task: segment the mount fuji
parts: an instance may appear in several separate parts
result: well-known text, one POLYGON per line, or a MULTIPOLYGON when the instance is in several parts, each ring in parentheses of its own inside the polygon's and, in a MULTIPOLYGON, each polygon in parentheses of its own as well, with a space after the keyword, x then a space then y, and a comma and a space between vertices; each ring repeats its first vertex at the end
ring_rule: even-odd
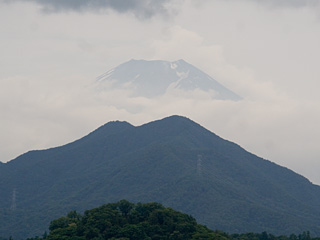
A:
POLYGON ((170 89, 177 89, 186 92, 190 92, 196 90, 200 90, 209 93, 213 99, 226 100, 231 100, 236 101, 241 100, 240 96, 228 89, 208 75, 197 68, 181 59, 177 61, 172 62, 160 60, 154 60, 150 61, 144 60, 131 60, 120 65, 108 71, 97 78, 97 82, 98 88, 104 89, 104 84, 111 84, 112 88, 128 89, 132 90, 134 96, 141 96, 149 98, 155 97, 163 95, 170 89))

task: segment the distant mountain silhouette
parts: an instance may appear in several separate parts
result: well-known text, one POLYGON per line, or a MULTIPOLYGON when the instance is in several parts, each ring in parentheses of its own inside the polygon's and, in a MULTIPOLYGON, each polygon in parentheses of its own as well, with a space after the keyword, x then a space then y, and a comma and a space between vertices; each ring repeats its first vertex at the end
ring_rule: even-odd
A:
POLYGON ((155 201, 192 215, 201 223, 213 229, 220 229, 231 233, 240 232, 267 232, 279 235, 309 231, 314 235, 320 236, 320 187, 311 183, 305 178, 288 169, 258 157, 246 151, 236 144, 223 139, 187 118, 178 116, 173 116, 136 127, 126 122, 109 122, 83 138, 67 145, 46 150, 28 152, 11 161, 0 166, 0 236, 28 237, 43 234, 50 221, 72 210, 80 211, 92 208, 108 202, 114 202, 124 199, 134 202, 146 202, 155 201))
POLYGON ((112 88, 126 88, 132 90, 134 95, 147 97, 151 98, 165 94, 170 89, 179 89, 183 91, 192 91, 196 89, 212 93, 212 97, 216 99, 227 100, 232 100, 236 101, 242 99, 238 95, 225 87, 208 75, 197 68, 181 59, 177 61, 171 62, 159 60, 148 61, 144 60, 131 60, 120 65, 115 68, 110 70, 97 78, 98 88, 103 89, 104 87, 104 83, 112 83, 112 88))

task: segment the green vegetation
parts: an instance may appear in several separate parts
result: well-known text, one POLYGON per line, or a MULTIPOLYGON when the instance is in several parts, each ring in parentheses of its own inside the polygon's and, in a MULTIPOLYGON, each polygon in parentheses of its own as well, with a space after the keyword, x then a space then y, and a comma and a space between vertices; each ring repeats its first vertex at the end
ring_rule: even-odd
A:
POLYGON ((85 211, 83 216, 74 211, 70 212, 67 216, 61 217, 51 222, 49 228, 50 234, 42 238, 29 238, 28 240, 44 239, 51 240, 83 240, 90 239, 101 240, 105 239, 120 240, 169 240, 208 239, 219 239, 223 240, 227 238, 221 234, 210 230, 204 226, 197 224, 195 219, 191 216, 174 210, 170 208, 166 208, 160 204, 155 202, 143 204, 140 203, 136 204, 131 203, 125 200, 122 200, 116 203, 107 204, 91 210, 85 211))
MULTIPOLYGON (((42 237, 27 238, 27 240, 102 240, 110 239, 111 240, 206 240, 320 240, 320 238, 312 238, 309 232, 304 232, 298 235, 292 234, 288 237, 283 235, 281 236, 275 236, 266 232, 258 233, 234 234, 228 234, 222 231, 213 231, 202 225, 198 224, 192 216, 179 212, 155 202, 147 203, 144 204, 140 203, 134 204, 126 200, 122 200, 116 203, 106 204, 94 209, 85 211, 82 215, 73 210, 66 215, 52 221, 49 226, 50 234, 45 233, 42 237)), ((1 237, 0 240, 8 240, 1 237)))

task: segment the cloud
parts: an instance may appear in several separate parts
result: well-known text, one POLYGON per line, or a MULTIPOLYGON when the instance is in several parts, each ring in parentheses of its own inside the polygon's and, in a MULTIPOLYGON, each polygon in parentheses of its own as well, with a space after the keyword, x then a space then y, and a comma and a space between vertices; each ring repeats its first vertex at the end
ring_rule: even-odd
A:
POLYGON ((174 114, 187 116, 219 135, 237 143, 249 151, 297 171, 319 184, 319 149, 317 145, 320 141, 319 81, 320 71, 318 65, 320 53, 319 41, 320 37, 316 1, 293 0, 289 1, 235 0, 201 0, 129 1, 15 0, 0 0, 0 4, 13 2, 18 4, 4 4, 0 6, 1 49, 0 104, 1 120, 0 129, 1 161, 7 161, 28 150, 46 148, 61 145, 79 138, 101 125, 112 120, 125 120, 137 125, 174 114), (241 102, 211 101, 204 93, 196 92, 191 94, 169 93, 160 98, 154 99, 131 97, 129 92, 110 89, 98 94, 86 86, 100 74, 132 58, 174 60, 182 58, 210 75, 231 90, 244 97, 241 102), (140 21, 155 16, 167 16, 173 8, 180 10, 172 22, 156 17, 149 21, 140 21), (61 12, 72 12, 72 14, 55 14, 61 12), (54 14, 44 14, 40 10, 50 12, 54 14))
MULTIPOLYGON (((132 97, 130 90, 114 89, 106 87, 103 91, 97 92, 94 85, 87 85, 92 79, 86 79, 79 76, 70 76, 60 80, 42 82, 43 78, 12 77, 0 80, 0 111, 2 115, 0 130, 1 134, 0 143, 4 147, 1 153, 1 161, 6 161, 22 153, 32 149, 40 149, 57 146, 73 141, 85 135, 108 121, 117 120, 127 121, 135 125, 140 125, 147 122, 176 114, 188 117, 224 138, 237 143, 249 151, 285 166, 309 177, 314 182, 320 182, 317 172, 312 173, 312 169, 317 169, 318 143, 320 139, 320 130, 315 128, 320 120, 320 113, 315 103, 296 101, 273 90, 272 86, 260 85, 251 79, 249 91, 262 93, 262 89, 269 90, 259 98, 255 97, 238 102, 213 100, 204 92, 198 91, 190 92, 168 91, 165 95, 151 99, 143 97, 132 97), (305 158, 303 163, 300 161, 305 158)), ((235 74, 240 73, 235 69, 235 74)))
POLYGON ((208 44, 203 37, 195 32, 179 26, 173 26, 166 29, 162 38, 157 39, 151 44, 154 51, 154 59, 164 59, 172 61, 177 60, 177 56, 192 64, 199 67, 203 71, 207 73, 229 89, 241 96, 245 96, 246 99, 262 100, 269 99, 275 100, 280 93, 277 90, 272 82, 262 81, 257 81, 256 77, 252 69, 244 67, 240 67, 229 63, 226 58, 225 47, 221 44, 208 44), (201 67, 197 65, 201 62, 201 67))
POLYGON ((267 0, 269 1, 261 0, 243 0, 246 1, 255 2, 259 4, 262 4, 266 6, 273 7, 296 7, 294 8, 302 7, 306 7, 319 6, 320 4, 318 0, 267 0))
MULTIPOLYGON (((212 100, 205 92, 198 91, 190 92, 168 91, 165 95, 150 99, 142 97, 131 97, 129 92, 124 90, 106 89, 98 95, 92 92, 96 102, 92 102, 91 110, 96 108, 96 116, 101 115, 96 106, 100 105, 106 115, 117 115, 134 124, 139 125, 149 121, 162 118, 171 115, 178 115, 187 116, 223 138, 230 140, 239 144, 247 150, 253 153, 287 167, 304 175, 319 184, 320 179, 317 173, 312 170, 318 167, 318 143, 320 139, 320 130, 315 127, 320 120, 320 113, 317 109, 315 103, 298 101, 275 91, 271 92, 273 86, 269 86, 270 93, 255 99, 245 99, 237 102, 231 101, 212 100)), ((254 91, 263 86, 256 86, 256 89, 250 89, 254 91)))
POLYGON ((9 0, 11 1, 3 0, 7 3, 18 2, 32 2, 36 3, 41 6, 42 10, 50 13, 54 12, 69 11, 83 12, 90 11, 102 11, 108 9, 114 10, 119 13, 132 13, 139 18, 149 18, 153 16, 158 14, 165 15, 169 15, 169 10, 168 3, 173 1, 167 0, 108 0, 53 0, 55 1, 49 0, 9 0))

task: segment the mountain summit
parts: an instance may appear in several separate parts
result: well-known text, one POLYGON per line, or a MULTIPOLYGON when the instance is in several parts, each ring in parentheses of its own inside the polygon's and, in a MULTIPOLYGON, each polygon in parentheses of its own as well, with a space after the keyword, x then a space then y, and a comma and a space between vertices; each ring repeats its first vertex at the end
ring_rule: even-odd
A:
POLYGON ((172 116, 139 126, 134 126, 126 122, 109 122, 81 139, 63 146, 46 150, 28 152, 11 161, 0 166, 0 237, 13 235, 15 239, 24 238, 43 234, 50 221, 72 210, 82 211, 110 202, 114 202, 124 199, 134 202, 159 202, 167 206, 190 214, 196 218, 199 223, 204 224, 213 229, 219 229, 230 233, 249 232, 267 232, 279 235, 309 231, 313 235, 320 236, 320 187, 290 170, 258 157, 246 151, 236 144, 223 139, 188 118, 177 116, 172 116))
POLYGON ((236 101, 242 99, 238 95, 225 87, 208 75, 197 68, 181 59, 177 61, 171 62, 159 60, 148 61, 144 60, 131 60, 122 64, 115 68, 110 70, 97 78, 97 81, 100 85, 106 82, 111 83, 113 87, 122 88, 128 88, 133 90, 135 96, 153 97, 162 95, 170 89, 178 89, 184 91, 193 91, 197 89, 207 92, 211 92, 213 98, 223 100, 232 100, 236 101))

